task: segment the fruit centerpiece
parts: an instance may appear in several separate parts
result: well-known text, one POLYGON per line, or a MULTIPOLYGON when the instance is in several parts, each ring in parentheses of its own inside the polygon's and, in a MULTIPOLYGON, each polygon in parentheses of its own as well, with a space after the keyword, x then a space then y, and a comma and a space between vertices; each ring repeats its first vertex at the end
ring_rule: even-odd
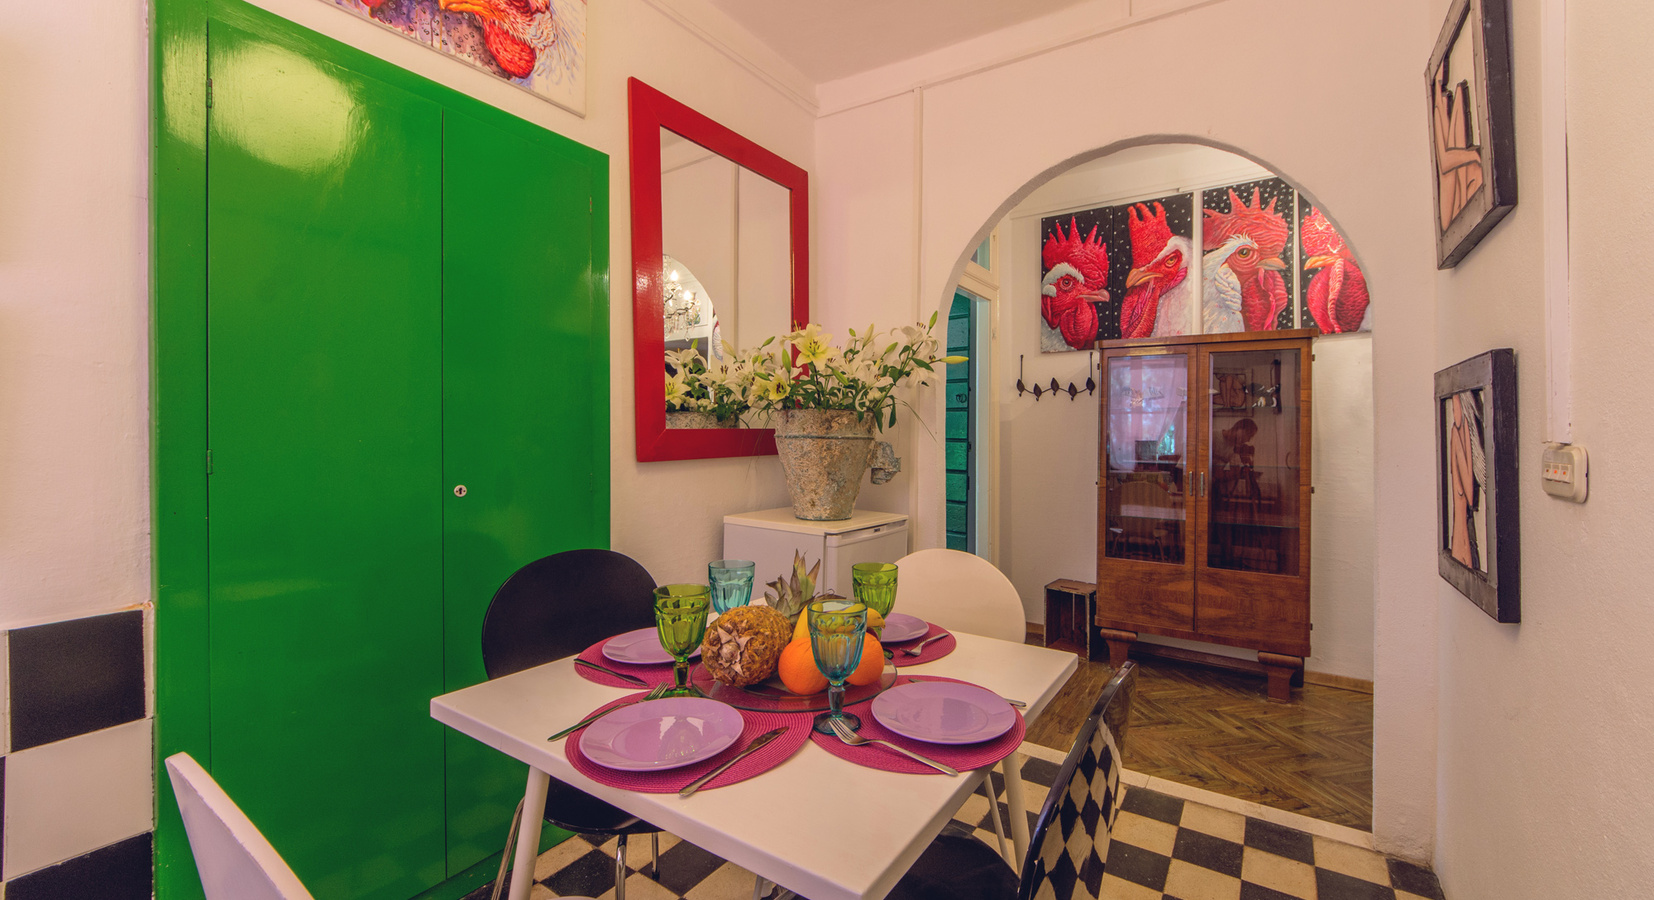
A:
MULTIPOLYGON (((776 675, 783 686, 794 694, 811 695, 825 691, 828 681, 817 669, 810 642, 807 616, 802 614, 812 601, 822 599, 844 599, 831 592, 815 593, 821 562, 809 568, 802 554, 796 554, 791 572, 766 585, 764 604, 739 607, 721 615, 708 627, 702 646, 702 662, 714 680, 736 687, 748 687, 776 675)), ((885 659, 875 632, 884 625, 877 611, 868 610, 868 630, 858 668, 846 679, 850 685, 863 686, 876 683, 881 676, 885 659)))

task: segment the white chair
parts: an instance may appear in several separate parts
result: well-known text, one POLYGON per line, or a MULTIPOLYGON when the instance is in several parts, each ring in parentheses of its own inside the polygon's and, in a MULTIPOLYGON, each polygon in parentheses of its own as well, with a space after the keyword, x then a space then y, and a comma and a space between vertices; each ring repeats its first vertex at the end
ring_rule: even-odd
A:
POLYGON ((897 561, 898 579, 896 611, 916 616, 956 631, 1021 643, 1026 637, 1025 611, 1016 588, 993 564, 978 556, 960 551, 939 548, 917 551, 897 561))
MULTIPOLYGON (((207 900, 314 900, 312 896, 275 849, 215 781, 195 760, 185 753, 177 753, 165 761, 207 900)), ((494 892, 497 898, 503 875, 494 892)))
MULTIPOLYGON (((1020 643, 1026 641, 1026 613, 1014 584, 991 563, 977 555, 949 549, 936 548, 917 551, 897 561, 898 577, 896 611, 922 618, 951 630, 1020 643)), ((1021 755, 1014 752, 1001 763, 1011 827, 1012 849, 1009 854, 1001 840, 1001 853, 1014 868, 1026 853, 1029 837, 1021 775, 1021 755)), ((989 781, 985 781, 997 834, 1002 834, 997 803, 989 781)))
POLYGON ((312 895, 248 818, 198 763, 186 753, 178 753, 165 760, 207 900, 313 900, 312 895))

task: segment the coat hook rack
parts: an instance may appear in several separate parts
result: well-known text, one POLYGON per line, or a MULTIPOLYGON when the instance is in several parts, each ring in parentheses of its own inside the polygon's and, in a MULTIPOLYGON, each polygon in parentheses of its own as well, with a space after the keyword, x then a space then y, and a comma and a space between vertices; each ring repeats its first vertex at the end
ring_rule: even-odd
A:
POLYGON ((1080 392, 1095 394, 1096 382, 1091 373, 1095 366, 1095 354, 1091 352, 1088 356, 1088 375, 1083 389, 1071 380, 1065 389, 1056 378, 1052 378, 1048 387, 1038 383, 1029 388, 1024 375, 1025 355, 1019 355, 1019 376, 1015 384, 1018 396, 1028 393, 1033 395, 1036 402, 1044 395, 1067 393, 1072 403, 1080 392))

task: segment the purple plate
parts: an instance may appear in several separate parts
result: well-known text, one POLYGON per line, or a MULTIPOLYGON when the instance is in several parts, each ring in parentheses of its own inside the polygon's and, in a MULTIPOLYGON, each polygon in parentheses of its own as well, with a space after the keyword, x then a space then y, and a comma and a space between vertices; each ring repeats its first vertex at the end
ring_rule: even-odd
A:
POLYGON ((924 635, 929 629, 929 624, 921 618, 905 614, 893 613, 885 619, 885 624, 880 639, 882 644, 898 643, 915 639, 924 635))
POLYGON ((1005 700, 993 692, 979 686, 950 682, 911 682, 886 690, 872 701, 871 710, 876 720, 892 731, 915 740, 945 744, 966 744, 989 740, 1004 734, 1015 725, 1016 713, 1005 700))
POLYGON ((743 731, 744 723, 741 713, 726 704, 699 697, 679 697, 640 702, 609 713, 586 728, 579 738, 581 751, 593 762, 609 768, 630 771, 655 771, 685 766, 710 758, 733 744, 743 731))
MULTIPOLYGON (((652 627, 627 632, 610 639, 602 648, 602 655, 614 662, 638 665, 672 663, 674 658, 661 647, 658 630, 652 627)), ((692 659, 701 653, 698 646, 690 655, 692 659)))

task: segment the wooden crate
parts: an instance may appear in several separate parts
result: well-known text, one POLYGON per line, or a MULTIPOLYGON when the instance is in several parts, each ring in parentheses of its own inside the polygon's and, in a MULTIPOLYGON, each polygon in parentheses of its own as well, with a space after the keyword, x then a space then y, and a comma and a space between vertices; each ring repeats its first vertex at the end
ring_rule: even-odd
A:
POLYGON ((1095 624, 1096 606, 1096 584, 1067 579, 1059 579, 1045 585, 1045 613, 1044 640, 1045 646, 1074 652, 1085 659, 1092 660, 1107 657, 1107 649, 1099 635, 1095 624))

